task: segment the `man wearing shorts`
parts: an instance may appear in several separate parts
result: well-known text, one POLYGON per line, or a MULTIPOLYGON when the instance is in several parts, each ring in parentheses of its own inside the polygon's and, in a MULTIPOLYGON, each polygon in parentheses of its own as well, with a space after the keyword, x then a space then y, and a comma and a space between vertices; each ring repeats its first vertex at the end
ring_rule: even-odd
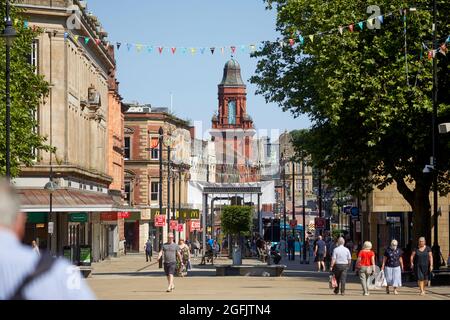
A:
POLYGON ((327 250, 325 241, 322 240, 322 236, 319 236, 315 246, 315 250, 314 252, 316 257, 316 261, 318 266, 318 272, 321 272, 321 266, 325 272, 325 268, 324 257, 326 256, 327 250))
POLYGON ((183 262, 178 245, 173 241, 174 239, 173 233, 168 234, 168 242, 163 245, 161 250, 158 256, 158 260, 163 258, 164 266, 164 270, 167 277, 168 283, 168 287, 167 292, 171 292, 175 287, 173 283, 174 277, 176 270, 177 254, 183 266, 182 260, 183 262))

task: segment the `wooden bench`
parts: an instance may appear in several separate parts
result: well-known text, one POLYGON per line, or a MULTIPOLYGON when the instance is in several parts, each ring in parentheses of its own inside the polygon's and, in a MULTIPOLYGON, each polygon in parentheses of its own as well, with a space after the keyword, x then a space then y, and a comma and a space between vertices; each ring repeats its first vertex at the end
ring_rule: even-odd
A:
POLYGON ((255 266, 243 265, 239 266, 233 265, 216 265, 216 276, 253 276, 274 277, 278 277, 282 276, 283 272, 286 267, 285 265, 253 265, 255 266))

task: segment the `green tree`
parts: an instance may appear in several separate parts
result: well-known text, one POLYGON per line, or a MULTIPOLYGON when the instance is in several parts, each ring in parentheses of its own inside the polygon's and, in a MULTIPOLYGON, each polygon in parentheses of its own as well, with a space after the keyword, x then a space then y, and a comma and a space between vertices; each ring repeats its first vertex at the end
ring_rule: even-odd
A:
MULTIPOLYGON (((37 124, 34 115, 38 107, 42 102, 48 93, 48 84, 44 81, 43 76, 35 74, 35 68, 30 64, 29 59, 31 52, 33 39, 42 31, 37 29, 27 28, 24 23, 24 21, 19 15, 18 9, 13 6, 11 16, 14 23, 14 27, 18 35, 14 42, 11 52, 11 168, 11 173, 13 177, 19 174, 21 164, 31 166, 35 158, 33 150, 51 150, 45 143, 46 139, 38 135, 35 131, 37 124)), ((1 38, 0 43, 0 157, 0 175, 5 175, 6 171, 6 139, 5 116, 6 107, 5 96, 5 87, 6 55, 5 42, 1 38)), ((5 16, 5 1, 2 1, 0 13, 1 18, 5 16)), ((3 31, 4 27, 3 21, 0 30, 3 31)))
POLYGON ((222 230, 224 234, 228 234, 232 236, 235 246, 237 246, 241 236, 244 235, 249 235, 252 229, 252 224, 253 208, 250 206, 224 206, 221 216, 221 224, 222 230))
MULTIPOLYGON (((406 18, 407 34, 406 62, 405 49, 404 20, 398 9, 407 7, 406 2, 397 0, 377 0, 382 15, 393 11, 392 17, 385 16, 381 29, 369 30, 365 22, 362 31, 356 23, 353 32, 346 29, 340 34, 338 27, 368 20, 367 7, 374 3, 358 0, 299 0, 295 1, 282 0, 278 1, 266 1, 268 8, 276 8, 278 14, 276 27, 285 42, 292 38, 298 41, 298 33, 304 37, 304 45, 281 46, 276 42, 266 42, 261 50, 253 55, 259 59, 256 73, 250 80, 258 86, 257 93, 265 96, 266 101, 278 103, 285 111, 290 111, 295 117, 305 113, 313 121, 310 130, 294 132, 293 139, 298 151, 303 150, 310 154, 314 166, 325 170, 333 185, 349 190, 353 195, 363 195, 375 186, 382 189, 395 181, 399 191, 413 209, 413 236, 425 235, 429 240, 431 235, 431 209, 429 196, 432 185, 432 175, 423 173, 424 166, 430 163, 431 150, 432 80, 432 63, 428 60, 422 42, 432 48, 432 12, 429 1, 415 0, 416 12, 407 12, 406 18), (316 34, 312 42, 309 34, 316 34)), ((450 78, 448 57, 437 53, 439 84, 439 123, 450 119, 450 78)), ((448 136, 440 136, 438 157, 439 189, 442 195, 447 194, 449 190, 448 168, 450 164, 450 141, 448 136)), ((450 3, 445 0, 438 0, 438 37, 442 45, 450 32, 450 3)))

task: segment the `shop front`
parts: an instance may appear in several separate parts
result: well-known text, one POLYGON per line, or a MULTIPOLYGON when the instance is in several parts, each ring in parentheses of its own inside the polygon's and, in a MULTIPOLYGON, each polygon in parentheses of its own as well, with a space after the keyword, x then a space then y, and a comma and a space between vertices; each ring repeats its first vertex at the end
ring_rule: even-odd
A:
POLYGON ((49 236, 48 235, 48 213, 42 212, 28 212, 27 215, 27 220, 25 230, 25 235, 23 241, 23 243, 27 245, 31 245, 32 241, 36 241, 38 247, 42 250, 46 250, 48 245, 49 236))

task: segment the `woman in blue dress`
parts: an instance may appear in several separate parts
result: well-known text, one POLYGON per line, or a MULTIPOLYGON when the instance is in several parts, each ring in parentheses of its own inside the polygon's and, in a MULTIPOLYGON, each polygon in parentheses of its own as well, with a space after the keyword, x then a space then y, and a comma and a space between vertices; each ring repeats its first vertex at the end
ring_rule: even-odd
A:
POLYGON ((391 294, 389 288, 391 285, 394 289, 394 294, 398 295, 397 288, 402 286, 402 272, 404 268, 402 256, 402 251, 398 247, 398 241, 394 239, 391 241, 391 245, 386 249, 384 254, 383 261, 381 269, 384 272, 387 284, 386 291, 387 294, 391 294))

